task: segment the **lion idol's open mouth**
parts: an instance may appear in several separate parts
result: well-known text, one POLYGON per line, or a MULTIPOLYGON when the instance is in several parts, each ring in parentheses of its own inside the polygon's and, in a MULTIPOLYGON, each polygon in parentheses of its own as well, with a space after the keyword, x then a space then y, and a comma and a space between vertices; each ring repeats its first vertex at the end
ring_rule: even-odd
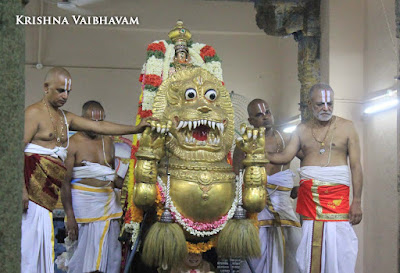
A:
POLYGON ((180 139, 186 146, 204 146, 219 147, 221 143, 221 139, 223 135, 226 124, 226 120, 220 121, 207 120, 205 119, 192 121, 190 120, 180 120, 176 117, 175 119, 178 125, 177 125, 176 129, 180 139))

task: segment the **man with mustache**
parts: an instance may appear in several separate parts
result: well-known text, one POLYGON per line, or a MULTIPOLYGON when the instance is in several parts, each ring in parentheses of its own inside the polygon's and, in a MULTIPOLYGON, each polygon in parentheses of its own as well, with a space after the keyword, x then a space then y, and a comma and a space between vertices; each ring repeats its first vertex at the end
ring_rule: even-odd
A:
POLYGON ((302 240, 297 251, 297 259, 301 272, 314 273, 324 272, 335 273, 354 273, 358 249, 358 240, 351 225, 360 223, 362 216, 361 204, 362 184, 362 169, 360 161, 360 147, 358 135, 352 122, 332 114, 334 105, 334 92, 329 85, 320 83, 311 87, 309 95, 309 106, 313 114, 313 119, 298 126, 287 147, 282 153, 268 154, 269 161, 275 164, 283 164, 292 160, 301 149, 303 155, 299 172, 301 180, 298 193, 297 212, 303 216, 303 233, 302 240), (353 187, 353 199, 351 205, 349 201, 350 181, 353 187))
MULTIPOLYGON (((298 219, 295 214, 290 196, 294 184, 293 180, 294 174, 289 168, 290 162, 283 164, 267 164, 265 166, 268 176, 268 185, 265 187, 268 192, 267 205, 257 216, 259 228, 259 235, 261 243, 261 258, 251 260, 252 265, 256 273, 295 273, 299 272, 295 257, 297 248, 301 239, 301 227, 298 219)), ((282 152, 290 141, 290 136, 282 133, 274 128, 274 119, 269 106, 264 100, 259 99, 255 99, 249 103, 247 108, 249 117, 248 122, 256 128, 265 127, 265 151, 272 153, 282 152)), ((243 169, 243 161, 246 154, 236 147, 233 158, 233 162, 235 173, 238 174, 240 169, 243 169)), ((241 273, 251 273, 250 269, 246 263, 242 264, 241 273)))
POLYGON ((145 118, 138 126, 128 125, 122 125, 104 121, 96 122, 76 115, 67 111, 60 109, 67 101, 72 85, 71 75, 67 70, 61 67, 54 67, 47 72, 44 84, 44 96, 42 100, 27 107, 25 111, 25 128, 24 132, 25 154, 25 164, 24 168, 25 178, 25 184, 23 188, 23 205, 21 245, 21 272, 39 272, 43 273, 54 272, 53 244, 54 240, 52 217, 52 211, 56 205, 61 188, 64 209, 68 219, 67 224, 67 230, 70 236, 76 237, 78 228, 74 218, 71 203, 69 183, 64 182, 66 170, 64 163, 69 142, 68 134, 70 129, 78 131, 82 130, 94 132, 98 134, 117 135, 141 133, 149 124, 145 118))

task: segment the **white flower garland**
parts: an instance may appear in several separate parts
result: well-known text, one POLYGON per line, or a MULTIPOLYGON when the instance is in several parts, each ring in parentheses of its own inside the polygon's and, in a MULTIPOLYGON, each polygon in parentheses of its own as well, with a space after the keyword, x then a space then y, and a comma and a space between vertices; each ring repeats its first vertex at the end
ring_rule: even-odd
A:
POLYGON ((192 49, 196 52, 200 52, 201 49, 205 46, 207 45, 203 43, 193 43, 191 46, 192 49))
MULTIPOLYGON (((140 227, 140 223, 131 221, 131 223, 127 224, 125 224, 125 229, 128 233, 132 233, 131 240, 131 242, 135 243, 139 235, 140 227)), ((133 243, 132 248, 133 250, 134 245, 133 243)))
POLYGON ((149 74, 162 75, 163 71, 163 64, 162 60, 157 58, 153 55, 147 61, 147 66, 146 64, 147 69, 146 74, 149 74))
MULTIPOLYGON (((196 230, 189 226, 183 221, 183 217, 179 211, 178 211, 174 205, 172 200, 170 200, 170 210, 175 214, 175 218, 178 223, 188 232, 192 235, 199 237, 205 237, 212 236, 217 234, 224 228, 227 223, 233 216, 235 212, 237 205, 237 198, 239 190, 239 186, 237 185, 240 183, 236 183, 235 197, 231 207, 227 214, 227 218, 226 221, 221 224, 221 225, 214 229, 209 231, 200 231, 196 230)), ((164 183, 161 178, 161 177, 158 176, 157 181, 163 193, 167 192, 166 191, 166 187, 164 183)))
POLYGON ((174 58, 175 52, 174 46, 173 44, 169 44, 165 42, 164 42, 166 49, 165 56, 164 54, 163 72, 162 77, 163 75, 163 81, 167 79, 169 77, 170 63, 172 63, 174 58))
POLYGON ((222 72, 221 63, 216 61, 212 61, 204 64, 203 68, 210 72, 212 74, 216 76, 219 80, 223 81, 222 76, 222 72))

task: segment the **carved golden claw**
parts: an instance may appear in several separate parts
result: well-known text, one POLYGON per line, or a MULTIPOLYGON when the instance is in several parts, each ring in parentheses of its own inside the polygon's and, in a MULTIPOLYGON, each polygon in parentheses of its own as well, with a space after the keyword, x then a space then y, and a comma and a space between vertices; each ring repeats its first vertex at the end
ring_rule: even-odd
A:
POLYGON ((255 128, 247 127, 247 125, 243 123, 240 127, 241 138, 237 138, 236 144, 239 148, 247 154, 264 154, 265 156, 265 128, 263 127, 259 128, 255 128))
POLYGON ((136 157, 141 159, 154 160, 154 159, 158 160, 162 158, 164 154, 164 146, 166 139, 170 137, 170 133, 169 132, 172 125, 172 121, 162 122, 153 121, 150 122, 151 127, 147 127, 143 133, 140 139, 140 144, 138 152, 136 153, 136 157))
POLYGON ((255 128, 247 127, 246 124, 241 124, 241 137, 237 139, 236 144, 242 151, 246 153, 246 157, 243 163, 245 166, 258 165, 262 166, 269 162, 265 156, 265 127, 259 128, 255 128))
POLYGON ((135 176, 136 182, 133 191, 133 200, 136 206, 140 208, 145 209, 153 205, 156 199, 157 190, 156 185, 158 172, 157 171, 157 163, 163 156, 165 152, 164 149, 164 144, 171 128, 173 122, 169 121, 163 123, 155 121, 150 122, 151 127, 147 127, 143 133, 140 142, 139 150, 135 154, 137 160, 135 168, 135 176))
POLYGON ((266 196, 265 185, 267 182, 267 176, 265 168, 265 165, 268 161, 265 156, 265 127, 257 128, 251 128, 246 126, 246 124, 242 124, 240 129, 242 137, 237 140, 236 145, 247 154, 243 162, 245 167, 243 179, 244 181, 243 202, 244 208, 250 212, 260 212, 265 207, 266 201, 266 196))

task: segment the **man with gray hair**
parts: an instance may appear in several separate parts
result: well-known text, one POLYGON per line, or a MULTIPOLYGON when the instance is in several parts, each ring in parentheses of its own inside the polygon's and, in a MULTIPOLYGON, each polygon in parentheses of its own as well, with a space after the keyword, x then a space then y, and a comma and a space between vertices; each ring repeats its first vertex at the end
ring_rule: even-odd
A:
POLYGON ((310 89, 309 98, 309 105, 314 117, 309 121, 298 126, 285 150, 280 153, 268 154, 268 159, 275 164, 283 164, 292 160, 301 149, 303 155, 299 172, 301 180, 298 193, 297 212, 303 216, 303 236, 297 252, 297 261, 302 273, 349 273, 354 272, 355 268, 358 249, 358 241, 352 226, 360 223, 362 216, 361 204, 362 184, 362 169, 360 161, 360 149, 359 138, 354 125, 351 121, 333 115, 334 99, 334 92, 328 84, 316 84, 310 89), (353 188, 353 198, 351 206, 349 200, 351 180, 353 188))

